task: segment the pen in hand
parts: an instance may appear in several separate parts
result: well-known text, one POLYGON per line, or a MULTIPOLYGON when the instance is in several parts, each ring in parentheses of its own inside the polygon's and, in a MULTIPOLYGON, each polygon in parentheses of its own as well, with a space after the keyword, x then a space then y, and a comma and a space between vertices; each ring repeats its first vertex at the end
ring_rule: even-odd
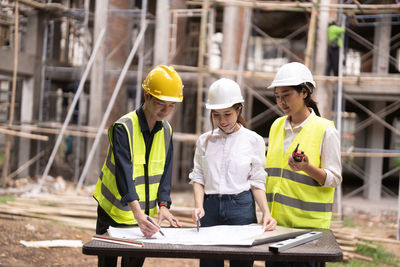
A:
POLYGON ((197 218, 196 224, 197 226, 197 232, 199 232, 200 222, 199 213, 196 214, 197 218))
MULTIPOLYGON (((156 225, 154 221, 149 217, 151 216, 147 216, 147 220, 153 224, 154 225, 156 225)), ((161 230, 160 228, 159 233, 165 237, 165 235, 161 230)))

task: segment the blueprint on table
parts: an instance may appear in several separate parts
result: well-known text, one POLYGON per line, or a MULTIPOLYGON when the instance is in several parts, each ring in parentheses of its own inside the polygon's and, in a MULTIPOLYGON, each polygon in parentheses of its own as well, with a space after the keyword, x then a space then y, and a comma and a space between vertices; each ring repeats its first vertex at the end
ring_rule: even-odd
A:
POLYGON ((164 238, 160 233, 156 233, 152 238, 145 238, 138 227, 132 228, 121 228, 109 227, 108 234, 112 237, 130 239, 143 242, 188 245, 231 245, 250 246, 256 244, 260 240, 266 241, 269 238, 284 235, 303 232, 303 231, 295 229, 276 226, 278 227, 273 231, 264 232, 261 225, 257 224, 253 224, 249 225, 222 225, 210 227, 201 227, 198 233, 196 228, 160 228, 165 235, 164 238))

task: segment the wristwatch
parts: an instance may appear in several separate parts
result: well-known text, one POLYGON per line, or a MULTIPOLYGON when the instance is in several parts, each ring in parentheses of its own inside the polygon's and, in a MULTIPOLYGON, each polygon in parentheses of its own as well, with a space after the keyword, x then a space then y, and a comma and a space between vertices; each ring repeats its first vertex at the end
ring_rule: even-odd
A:
POLYGON ((164 206, 165 207, 168 209, 170 209, 171 202, 170 204, 170 202, 162 201, 158 203, 158 204, 160 208, 164 206))

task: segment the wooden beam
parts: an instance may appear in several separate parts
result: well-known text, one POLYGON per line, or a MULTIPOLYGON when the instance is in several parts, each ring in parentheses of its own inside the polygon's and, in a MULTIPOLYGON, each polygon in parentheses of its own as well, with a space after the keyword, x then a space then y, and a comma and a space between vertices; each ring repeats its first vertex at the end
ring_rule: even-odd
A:
POLYGON ((315 39, 316 24, 317 18, 317 10, 316 6, 318 5, 319 1, 320 0, 313 0, 313 4, 312 8, 311 17, 309 22, 309 26, 307 42, 306 50, 305 55, 305 65, 310 69, 311 69, 311 65, 313 52, 315 39))
MULTIPOLYGON (((400 84, 400 75, 390 75, 385 76, 346 76, 342 77, 343 83, 345 85, 360 85, 373 84, 377 86, 385 85, 400 84)), ((257 71, 243 71, 242 75, 245 78, 251 79, 258 78, 268 80, 272 80, 276 74, 272 73, 257 71)), ((203 67, 202 71, 206 73, 219 76, 230 75, 235 75, 239 72, 236 70, 223 70, 225 69, 211 70, 203 67)), ((327 82, 338 83, 338 76, 333 76, 315 75, 313 77, 316 82, 329 81, 327 82)), ((200 69, 197 67, 181 65, 172 65, 177 71, 200 72, 200 69)))
POLYGON ((48 141, 48 136, 33 134, 22 132, 11 130, 4 128, 0 127, 0 133, 5 134, 9 136, 18 136, 24 138, 43 141, 48 141))

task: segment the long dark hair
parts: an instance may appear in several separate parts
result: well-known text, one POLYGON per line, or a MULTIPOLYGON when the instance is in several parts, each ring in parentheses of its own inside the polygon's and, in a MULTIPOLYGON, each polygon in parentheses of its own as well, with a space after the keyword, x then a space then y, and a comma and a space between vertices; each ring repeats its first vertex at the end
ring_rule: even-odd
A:
MULTIPOLYGON (((237 122, 239 123, 246 128, 248 128, 248 127, 243 116, 242 115, 243 105, 241 103, 237 103, 232 106, 235 110, 236 111, 238 111, 238 115, 237 122)), ((212 118, 213 109, 212 111, 211 109, 210 116, 210 123, 212 127, 212 133, 215 127, 214 122, 212 118)))
POLYGON ((312 108, 317 116, 321 117, 319 110, 317 106, 317 103, 312 99, 311 95, 313 90, 313 86, 306 83, 301 84, 296 86, 290 86, 293 88, 299 93, 300 93, 305 89, 307 93, 306 99, 305 97, 304 101, 306 105, 306 106, 312 108))

